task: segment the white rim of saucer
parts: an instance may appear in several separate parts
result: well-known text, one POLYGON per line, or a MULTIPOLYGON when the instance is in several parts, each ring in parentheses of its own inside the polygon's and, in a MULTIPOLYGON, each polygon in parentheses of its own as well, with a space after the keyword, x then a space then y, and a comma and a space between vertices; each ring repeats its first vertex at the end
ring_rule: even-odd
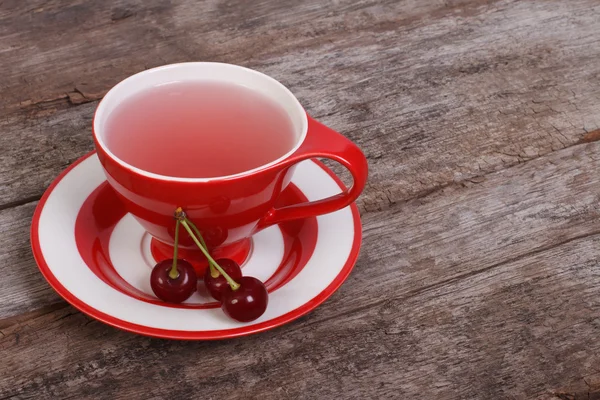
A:
MULTIPOLYGON (((266 312, 258 320, 248 323, 240 323, 226 317, 220 309, 200 309, 176 308, 145 302, 118 291, 97 277, 86 265, 78 252, 74 231, 78 211, 88 196, 106 180, 96 154, 90 154, 80 160, 56 180, 41 200, 35 213, 31 232, 34 255, 42 273, 58 293, 77 308, 91 316, 116 327, 142 334, 158 337, 180 339, 215 339, 246 335, 279 326, 309 312, 330 296, 343 282, 350 272, 357 258, 361 239, 360 222, 357 207, 353 205, 332 213, 317 217, 318 230, 317 241, 313 254, 299 274, 271 294, 266 312)), ((325 166, 309 159, 298 164, 292 182, 299 188, 310 202, 340 193, 343 186, 325 166)))

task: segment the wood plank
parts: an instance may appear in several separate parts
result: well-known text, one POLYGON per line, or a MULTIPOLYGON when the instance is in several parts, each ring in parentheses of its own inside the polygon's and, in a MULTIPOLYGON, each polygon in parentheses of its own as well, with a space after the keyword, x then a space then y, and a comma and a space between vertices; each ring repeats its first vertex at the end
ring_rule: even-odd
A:
POLYGON ((147 2, 144 7, 117 2, 114 7, 79 1, 70 6, 54 1, 26 10, 21 2, 5 1, 0 4, 0 50, 15 63, 0 80, 4 102, 0 110, 0 291, 3 301, 0 306, 0 398, 150 398, 202 396, 208 398, 508 398, 593 398, 597 393, 600 292, 600 194, 598 126, 597 42, 600 6, 594 1, 498 1, 444 2, 344 2, 255 3, 257 8, 239 9, 241 2, 147 2), (116 80, 142 67, 141 60, 157 64, 204 57, 256 67, 284 81, 313 114, 358 142, 369 156, 372 170, 370 185, 360 202, 365 230, 364 247, 356 269, 337 294, 311 314, 283 328, 248 338, 212 343, 181 343, 143 338, 109 328, 78 313, 57 298, 38 273, 27 245, 29 219, 37 198, 53 177, 91 146, 89 126, 96 100, 116 80), (57 27, 45 30, 49 39, 11 20, 37 20, 57 27), (94 64, 85 40, 96 44, 100 62, 94 64), (34 84, 13 84, 19 70, 34 84), (105 26, 107 16, 115 16, 114 26, 105 26), (23 47, 6 49, 16 38, 23 47), (204 26, 205 10, 212 18, 204 26), (46 73, 40 60, 49 61, 46 73))
POLYGON ((4 98, 26 102, 0 121, 2 157, 0 164, 0 181, 7 189, 0 192, 0 205, 9 206, 39 197, 47 185, 67 164, 92 148, 89 128, 95 102, 66 108, 67 91, 75 87, 92 101, 120 79, 147 66, 186 60, 212 60, 232 62, 256 68, 281 80, 296 93, 308 111, 361 145, 370 160, 370 182, 360 202, 361 211, 384 210, 394 203, 422 195, 454 182, 462 182, 578 143, 582 137, 600 126, 600 86, 598 80, 600 47, 591 45, 600 38, 596 23, 600 15, 600 6, 594 1, 470 1, 452 2, 317 2, 261 3, 254 9, 243 9, 242 2, 218 3, 174 2, 161 8, 155 3, 136 7, 130 17, 109 23, 112 6, 81 1, 66 9, 60 2, 51 2, 38 13, 21 2, 3 2, 4 20, 0 41, 6 49, 17 39, 23 44, 9 49, 10 71, 1 78, 7 93, 23 92, 4 98), (43 41, 36 32, 22 29, 23 18, 33 18, 49 27, 43 41), (31 85, 12 86, 15 70, 37 77, 31 85), (86 23, 55 27, 56 20, 69 17, 86 23), (30 87, 47 98, 37 101, 30 87), (37 47, 43 50, 38 58, 30 56, 37 47), (20 14, 13 24, 6 19, 20 14))
MULTIPOLYGON (((363 215, 364 244, 357 268, 343 287, 340 294, 330 301, 330 312, 334 315, 350 310, 352 305, 346 304, 348 298, 359 298, 363 306, 377 301, 393 287, 394 292, 414 293, 457 278, 491 268, 500 263, 561 244, 577 238, 600 232, 600 176, 596 173, 600 168, 600 143, 594 142, 569 148, 491 175, 477 183, 450 186, 427 197, 396 205, 384 212, 370 212, 363 215), (365 284, 369 286, 369 292, 363 294, 365 284)), ((1 236, 5 243, 0 249, 0 271, 14 279, 0 280, 0 290, 3 294, 3 301, 0 305, 0 320, 37 309, 54 300, 51 289, 43 284, 27 247, 28 221, 33 205, 27 205, 0 212, 0 226, 6 227, 1 236)))
MULTIPOLYGON (((179 343, 146 339, 114 330, 87 318, 68 307, 36 312, 37 318, 20 319, 14 315, 0 323, 3 338, 1 342, 5 372, 0 379, 0 395, 23 398, 58 397, 92 398, 102 392, 105 398, 129 398, 159 396, 169 390, 178 395, 201 392, 216 398, 227 389, 229 398, 299 398, 326 398, 336 393, 346 398, 382 397, 401 394, 406 398, 442 398, 534 398, 545 393, 563 393, 573 380, 592 374, 598 352, 599 264, 600 224, 599 180, 600 142, 576 146, 488 176, 478 183, 453 186, 429 196, 364 216, 365 244, 358 266, 339 292, 324 305, 294 324, 256 337, 215 343, 179 343), (182 377, 169 381, 169 367, 179 370, 182 377), (161 381, 159 386, 142 385, 149 381, 161 381)), ((11 237, 26 237, 27 224, 18 223, 31 213, 27 205, 2 211, 2 225, 12 229, 2 233, 4 249, 11 248, 11 237)), ((2 280, 3 314, 19 284, 22 298, 30 294, 29 284, 17 275, 2 280)), ((7 267, 23 256, 18 253, 2 254, 3 277, 12 272, 7 267)), ((19 273, 34 276, 35 268, 31 259, 18 267, 19 273)))
POLYGON ((352 305, 343 313, 322 321, 323 314, 331 314, 333 303, 328 304, 296 323, 255 336, 219 342, 191 343, 150 339, 122 332, 89 319, 68 307, 4 329, 0 341, 3 357, 3 372, 0 376, 0 397, 21 399, 48 398, 106 399, 168 398, 286 399, 363 398, 490 399, 535 399, 553 393, 565 393, 561 388, 582 377, 596 374, 600 359, 600 344, 597 339, 600 331, 600 233, 568 242, 548 250, 535 252, 508 263, 410 295, 393 285, 383 294, 377 294, 365 281, 358 299, 347 293, 335 296, 352 305), (361 300, 377 298, 377 303, 360 307, 361 300))
POLYGON ((93 149, 93 143, 91 135, 91 123, 95 104, 89 103, 70 110, 52 114, 44 117, 28 118, 23 114, 12 114, 0 121, 0 149, 1 154, 0 163, 0 210, 9 208, 17 205, 39 200, 43 192, 57 175, 79 157, 93 149))
POLYGON ((2 279, 0 279, 0 330, 4 323, 3 320, 42 308, 46 305, 64 301, 51 288, 40 273, 35 263, 30 246, 30 232, 31 216, 37 203, 27 203, 29 204, 0 211, 0 268, 2 279))
MULTIPOLYGON (((17 0, 3 2, 0 6, 0 43, 4 56, 0 62, 2 96, 0 109, 12 109, 61 100, 75 104, 97 98, 120 79, 146 68, 163 64, 194 59, 230 62, 250 62, 328 45, 338 46, 339 50, 351 47, 358 41, 375 43, 379 34, 389 34, 421 27, 425 24, 455 13, 462 17, 478 15, 487 2, 479 0, 460 0, 451 2, 398 2, 391 0, 369 0, 325 2, 314 0, 299 2, 288 0, 258 0, 249 4, 242 0, 227 1, 211 0, 200 2, 189 0, 164 1, 150 0, 141 3, 119 0, 100 4, 91 0, 79 0, 67 3, 57 0, 32 0, 25 4, 17 0)), ((301 73, 303 60, 296 58, 294 71, 301 73)), ((591 1, 580 5, 589 6, 591 1)))
MULTIPOLYGON (((375 23, 374 17, 383 17, 381 8, 394 1, 347 1, 330 4, 317 1, 256 1, 250 5, 243 1, 224 2, 215 0, 199 2, 189 0, 168 2, 153 0, 137 3, 122 0, 100 3, 90 0, 69 2, 36 0, 25 3, 18 1, 4 1, 0 10, 0 41, 4 56, 0 64, 3 80, 0 86, 4 94, 0 102, 0 109, 12 109, 61 100, 75 104, 96 99, 119 80, 140 70, 163 64, 193 59, 226 61, 250 59, 269 53, 285 53, 290 47, 303 48, 321 44, 318 38, 335 33, 339 36, 346 29, 373 30, 366 25, 365 17, 375 23), (341 23, 345 26, 330 27, 331 23, 341 23), (359 21, 362 12, 367 14, 359 21), (351 17, 344 24, 345 16, 351 17)), ((421 7, 409 6, 409 10, 414 12, 421 7)), ((437 6, 422 7, 426 11, 437 6)))

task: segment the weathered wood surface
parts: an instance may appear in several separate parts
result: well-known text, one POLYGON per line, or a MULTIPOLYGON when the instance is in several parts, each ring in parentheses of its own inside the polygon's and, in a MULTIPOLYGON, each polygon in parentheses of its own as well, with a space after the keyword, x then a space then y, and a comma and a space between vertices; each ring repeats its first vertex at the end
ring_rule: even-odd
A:
POLYGON ((455 284, 442 286, 411 297, 398 296, 327 322, 320 316, 325 307, 296 323, 259 336, 217 343, 181 343, 143 338, 109 328, 74 311, 69 307, 27 321, 4 330, 6 337, 0 340, 4 362, 11 373, 0 377, 1 385, 13 388, 2 394, 22 398, 166 398, 189 397, 242 399, 411 398, 531 398, 565 390, 561 387, 593 373, 600 360, 597 333, 600 328, 597 293, 600 281, 597 269, 599 257, 588 258, 600 244, 600 237, 595 235, 522 258, 455 284), (560 268, 555 267, 556 256, 566 262, 560 268))
MULTIPOLYGON (((579 145, 491 175, 477 184, 457 185, 434 194, 364 216, 365 246, 357 267, 345 285, 326 304, 298 322, 258 336, 218 343, 177 343, 143 338, 118 331, 85 317, 68 306, 59 305, 35 312, 28 318, 11 317, 2 327, 1 347, 7 374, 0 377, 0 396, 95 398, 158 396, 168 390, 181 396, 197 390, 209 398, 219 398, 225 388, 233 391, 226 398, 333 398, 336 393, 346 398, 532 398, 561 390, 582 377, 596 374, 600 359, 600 344, 597 340, 600 324, 600 196, 600 143, 579 145), (169 368, 176 368, 181 375, 176 380, 168 380, 169 368), (144 382, 160 382, 160 386, 144 386, 144 382)), ((17 208, 13 218, 24 218, 27 208, 17 208)), ((12 237, 27 228, 15 225, 12 237)), ((36 300, 35 309, 48 304, 43 300, 36 300)), ((36 270, 31 261, 23 270, 36 270)), ((26 296, 28 283, 18 298, 26 296)))
POLYGON ((49 183, 63 168, 92 147, 89 125, 97 102, 69 107, 68 95, 75 87, 92 101, 125 76, 158 64, 188 60, 216 60, 246 65, 273 75, 291 88, 312 115, 349 136, 363 147, 372 165, 369 185, 360 203, 362 211, 384 209, 391 203, 419 196, 436 188, 501 169, 577 143, 588 132, 600 127, 600 69, 597 22, 600 17, 600 5, 594 1, 495 1, 421 2, 388 0, 349 2, 265 2, 248 7, 244 2, 146 2, 143 8, 139 3, 78 1, 69 6, 59 2, 3 2, 0 23, 0 47, 4 50, 1 85, 5 107, 0 112, 0 147, 3 153, 0 181, 8 187, 0 193, 0 207, 38 198, 49 183), (48 26, 45 30, 22 29, 26 20, 48 26), (131 15, 113 22, 113 15, 131 15), (23 143, 36 143, 33 149, 23 143))
MULTIPOLYGON (((331 311, 345 310, 348 298, 360 297, 360 303, 351 303, 352 307, 380 301, 380 297, 395 293, 417 291, 465 275, 470 275, 531 252, 553 247, 566 241, 600 232, 600 156, 600 142, 575 146, 509 169, 478 179, 478 183, 458 184, 427 196, 394 206, 387 210, 363 214, 364 243, 358 267, 345 286, 354 287, 355 291, 346 296, 339 296, 340 305, 333 300, 331 311), (371 302, 360 296, 365 279, 369 284, 371 302)), ((0 281, 0 292, 4 294, 4 301, 0 308, 0 318, 6 318, 37 309, 56 297, 37 271, 28 247, 29 219, 35 205, 27 204, 0 212, 0 217, 7 230, 3 235, 7 241, 22 243, 7 255, 3 264, 14 267, 2 271, 6 279, 0 281), (18 279, 22 271, 27 271, 25 279, 18 279)))
POLYGON ((595 1, 305 1, 209 1, 21 2, 14 0, 0 3, 0 278, 0 399, 84 398, 260 398, 545 399, 600 398, 600 141, 599 39, 600 4, 595 1), (370 183, 359 203, 364 224, 364 246, 356 269, 339 291, 321 307, 299 321, 257 336, 214 343, 184 343, 150 339, 124 333, 87 318, 63 302, 39 275, 28 245, 29 222, 37 200, 51 180, 71 162, 92 148, 89 124, 98 99, 119 79, 150 66, 189 60, 212 60, 238 63, 266 72, 288 85, 312 114, 363 146, 371 165, 370 183))

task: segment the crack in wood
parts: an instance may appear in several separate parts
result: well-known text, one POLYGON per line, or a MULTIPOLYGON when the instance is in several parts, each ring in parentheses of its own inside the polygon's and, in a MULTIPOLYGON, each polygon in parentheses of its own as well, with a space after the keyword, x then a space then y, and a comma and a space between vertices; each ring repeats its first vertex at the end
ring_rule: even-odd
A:
POLYGON ((14 316, 8 318, 0 319, 0 329, 5 330, 15 325, 21 324, 44 315, 52 313, 70 306, 66 301, 62 300, 61 301, 47 305, 31 311, 14 316))
POLYGON ((106 93, 105 91, 94 93, 88 93, 76 87, 72 91, 52 98, 35 100, 33 99, 26 100, 19 103, 19 107, 15 111, 19 110, 25 112, 33 112, 43 110, 53 112, 80 105, 98 101, 102 99, 106 93))
POLYGON ((29 196, 25 198, 18 200, 10 202, 4 204, 0 204, 0 211, 6 210, 7 209, 24 205, 32 202, 36 202, 40 200, 43 194, 39 194, 37 195, 29 196))
POLYGON ((123 20, 131 17, 135 15, 134 11, 128 8, 121 8, 123 7, 114 9, 111 15, 111 21, 115 22, 123 20))

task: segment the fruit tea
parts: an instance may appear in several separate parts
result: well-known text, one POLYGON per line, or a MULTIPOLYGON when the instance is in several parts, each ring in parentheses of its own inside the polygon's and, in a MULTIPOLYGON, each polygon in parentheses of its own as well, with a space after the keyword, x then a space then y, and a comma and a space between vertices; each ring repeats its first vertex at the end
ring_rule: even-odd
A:
POLYGON ((124 100, 121 106, 110 114, 107 120, 106 143, 116 157, 137 168, 160 175, 187 178, 207 178, 231 175, 254 169, 276 160, 292 150, 297 141, 292 122, 284 108, 266 95, 241 85, 227 82, 197 81, 168 83, 147 89, 124 100))

